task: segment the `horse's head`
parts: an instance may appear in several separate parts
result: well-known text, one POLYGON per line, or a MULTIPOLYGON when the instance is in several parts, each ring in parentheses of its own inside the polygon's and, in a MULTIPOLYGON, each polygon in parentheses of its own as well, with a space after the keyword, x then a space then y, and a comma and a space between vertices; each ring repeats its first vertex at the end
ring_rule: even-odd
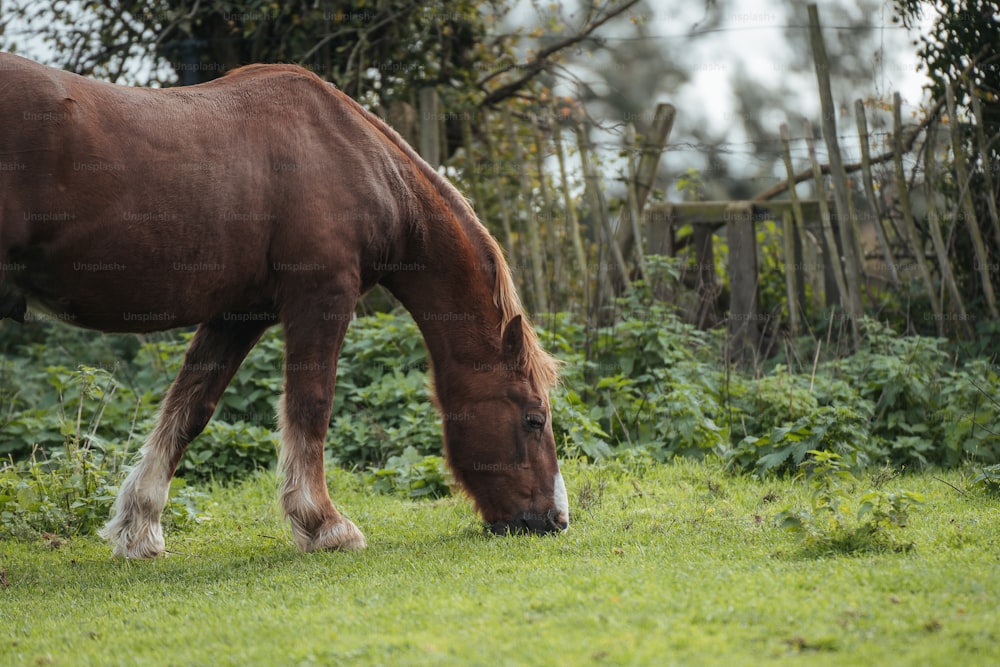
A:
POLYGON ((479 364, 473 382, 467 384, 460 399, 450 400, 448 406, 443 406, 444 429, 449 461, 457 481, 471 497, 492 531, 499 534, 528 532, 543 533, 565 530, 568 526, 569 514, 566 490, 557 461, 547 389, 533 379, 528 355, 534 351, 525 349, 525 326, 518 315, 507 326, 503 333, 499 362, 479 364))

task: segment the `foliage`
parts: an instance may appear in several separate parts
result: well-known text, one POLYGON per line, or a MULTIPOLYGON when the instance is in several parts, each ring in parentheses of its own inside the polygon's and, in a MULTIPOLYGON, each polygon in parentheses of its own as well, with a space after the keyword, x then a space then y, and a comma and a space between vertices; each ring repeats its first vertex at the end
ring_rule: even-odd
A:
MULTIPOLYGON (((554 433, 561 457, 601 460, 625 451, 644 452, 656 460, 721 454, 732 468, 766 474, 795 468, 811 450, 835 452, 859 466, 884 462, 894 466, 958 465, 971 460, 988 466, 1000 461, 1000 384, 994 364, 978 360, 959 366, 948 356, 943 339, 901 336, 875 321, 864 322, 862 345, 854 355, 819 363, 814 371, 802 374, 783 364, 752 377, 721 363, 721 343, 715 336, 684 324, 668 307, 652 299, 642 284, 617 303, 619 318, 607 327, 587 328, 568 315, 548 317, 539 329, 543 343, 565 361, 562 385, 552 395, 554 433)), ((2 366, 22 379, 16 384, 4 384, 9 398, 2 409, 3 451, 21 461, 39 446, 50 456, 77 435, 83 446, 132 448, 153 428, 157 400, 181 361, 189 334, 143 343, 130 357, 69 370, 74 359, 93 362, 98 344, 73 343, 44 355, 44 347, 18 347, 2 366)), ((338 385, 327 449, 335 464, 390 471, 414 463, 413 456, 441 457, 441 420, 432 404, 425 349, 413 319, 401 312, 358 318, 350 327, 338 368, 338 385)), ((190 447, 177 472, 190 481, 238 479, 259 468, 274 468, 277 449, 275 405, 283 386, 283 345, 279 330, 263 337, 220 400, 214 419, 190 447)))
POLYGON ((391 457, 383 468, 372 468, 365 476, 366 481, 376 491, 384 493, 400 493, 411 498, 438 498, 448 496, 453 482, 450 473, 445 466, 443 457, 437 456, 421 456, 414 447, 407 447, 402 454, 391 457))
MULTIPOLYGON (((942 126, 937 132, 950 147, 948 136, 954 130, 965 155, 946 150, 943 177, 928 185, 948 199, 945 219, 952 218, 951 211, 962 210, 962 214, 974 216, 970 224, 979 226, 989 256, 994 256, 1000 248, 1000 231, 996 226, 996 201, 1000 192, 997 167, 1000 162, 1000 56, 1000 18, 995 0, 895 0, 894 5, 905 26, 911 29, 921 26, 924 31, 913 44, 919 45, 918 55, 929 79, 928 89, 935 100, 944 100, 949 86, 954 94, 955 113, 943 113, 942 126), (971 197, 971 212, 961 204, 966 193, 971 197), (923 18, 929 18, 929 29, 923 29, 923 18), (967 174, 960 179, 960 166, 967 174)), ((951 240, 951 262, 974 319, 981 318, 992 323, 996 318, 986 306, 986 297, 979 285, 987 279, 996 285, 998 274, 996 263, 983 268, 985 255, 974 263, 962 260, 977 255, 970 234, 956 234, 951 240), (980 269, 988 269, 986 279, 980 275, 980 269)), ((929 217, 927 224, 939 224, 933 217, 929 217)), ((948 107, 940 105, 932 113, 948 107)))
MULTIPOLYGON (((1000 50, 1000 21, 994 0, 894 0, 896 8, 908 28, 915 28, 926 11, 932 18, 930 33, 920 36, 918 54, 927 70, 932 94, 937 99, 943 98, 946 85, 959 83, 958 75, 971 65, 968 78, 984 106, 987 137, 1000 133, 1000 70, 997 66, 997 54, 1000 50)), ((958 105, 968 108, 971 94, 961 86, 956 86, 955 92, 958 105)), ((1000 156, 1000 149, 995 144, 992 149, 994 156, 1000 156)))
MULTIPOLYGON (((8 416, 1 423, 4 440, 0 444, 6 457, 0 468, 0 536, 22 537, 50 533, 67 536, 92 532, 107 520, 123 468, 135 448, 130 447, 139 412, 148 407, 149 394, 137 395, 105 368, 81 365, 74 372, 61 365, 46 366, 43 372, 32 371, 27 363, 25 377, 32 377, 38 384, 22 382, 17 396, 8 393, 8 416), (38 402, 20 414, 13 412, 25 396, 33 396, 38 402)), ((184 478, 176 478, 171 485, 171 500, 163 515, 167 524, 175 524, 195 518, 197 514, 194 503, 198 493, 186 487, 184 478)))
POLYGON ((838 452, 851 456, 860 462, 867 463, 867 438, 865 417, 846 407, 824 406, 792 422, 773 427, 770 432, 759 437, 747 435, 728 455, 731 461, 743 467, 752 467, 760 474, 781 470, 802 463, 809 452, 819 450, 832 454, 838 452))
MULTIPOLYGON (((786 515, 812 542, 854 544, 895 527, 912 497, 866 494, 857 524, 847 520, 845 495, 836 506, 831 499, 853 485, 841 462, 859 471, 875 463, 898 467, 981 465, 979 484, 992 489, 1000 456, 1000 383, 995 365, 980 359, 959 366, 947 352, 944 339, 900 335, 876 321, 864 321, 862 342, 854 355, 825 361, 804 373, 782 364, 750 376, 721 362, 722 345, 717 335, 694 329, 652 296, 652 288, 641 282, 615 305, 619 316, 607 327, 588 327, 569 314, 547 317, 539 328, 542 343, 565 361, 563 382, 552 395, 554 433, 561 458, 595 461, 654 461, 721 456, 730 469, 763 476, 808 467, 810 484, 824 484, 810 508, 786 515)), ((34 333, 0 327, 4 347, 0 446, 9 459, 2 472, 3 529, 9 534, 88 532, 104 518, 122 465, 154 425, 156 403, 179 365, 191 333, 153 339, 131 348, 113 337, 81 337, 63 327, 50 327, 36 341, 34 333)), ((441 456, 441 421, 431 402, 426 352, 414 321, 403 312, 360 317, 350 327, 338 368, 338 387, 327 448, 332 463, 368 471, 365 482, 377 491, 416 497, 443 497, 451 484, 441 456)), ((273 409, 283 385, 283 342, 278 331, 267 334, 252 352, 219 403, 215 417, 182 458, 176 482, 233 481, 276 464, 278 440, 273 409)), ((669 263, 658 280, 676 280, 669 263)), ((178 517, 190 512, 178 506, 170 511, 178 517)))
POLYGON ((204 481, 211 479, 222 481, 242 479, 259 469, 273 467, 279 450, 278 434, 266 428, 240 421, 233 423, 214 421, 192 442, 178 466, 177 474, 191 481, 204 481))
POLYGON ((1000 464, 984 467, 974 479, 973 483, 979 485, 990 492, 995 494, 1000 493, 1000 464))
POLYGON ((894 530, 906 528, 912 510, 924 504, 925 500, 922 494, 907 491, 891 492, 872 488, 858 496, 856 489, 861 481, 843 465, 841 456, 834 452, 811 450, 809 459, 800 462, 806 481, 812 490, 810 506, 806 508, 786 508, 774 518, 779 527, 797 535, 806 547, 818 552, 833 551, 846 553, 884 548, 900 551, 912 548, 911 544, 897 542, 894 530), (851 509, 856 503, 856 511, 852 514, 851 509))
MULTIPOLYGON (((43 449, 36 449, 28 460, 15 462, 10 458, 0 466, 0 538, 11 537, 23 539, 49 534, 65 537, 92 533, 107 521, 116 492, 125 455, 114 448, 106 450, 92 443, 82 446, 76 437, 69 439, 65 448, 56 450, 46 457, 43 449)), ((184 479, 178 477, 171 481, 170 499, 162 517, 167 527, 177 527, 200 517, 196 504, 203 494, 187 486, 184 479)))

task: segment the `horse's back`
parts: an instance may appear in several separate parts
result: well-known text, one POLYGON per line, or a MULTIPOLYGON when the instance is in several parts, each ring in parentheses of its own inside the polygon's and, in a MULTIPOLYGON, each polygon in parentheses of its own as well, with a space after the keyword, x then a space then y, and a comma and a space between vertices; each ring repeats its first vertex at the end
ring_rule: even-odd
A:
POLYGON ((0 129, 0 154, 10 167, 0 170, 0 257, 13 281, 37 302, 81 324, 105 330, 146 330, 191 324, 216 316, 223 310, 277 310, 278 283, 302 279, 301 267, 337 272, 345 264, 362 262, 370 239, 390 237, 399 211, 391 176, 395 173, 392 148, 311 73, 293 66, 251 66, 200 86, 160 90, 138 89, 94 81, 0 53, 0 129))

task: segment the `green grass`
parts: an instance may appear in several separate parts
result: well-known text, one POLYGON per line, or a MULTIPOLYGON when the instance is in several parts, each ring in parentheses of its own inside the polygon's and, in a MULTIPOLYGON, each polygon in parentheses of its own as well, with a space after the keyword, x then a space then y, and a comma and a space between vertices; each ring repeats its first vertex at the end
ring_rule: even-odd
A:
POLYGON ((344 664, 544 665, 633 664, 670 665, 986 665, 1000 656, 1000 502, 956 472, 910 475, 893 479, 882 488, 923 492, 927 502, 893 538, 910 549, 872 548, 849 553, 803 546, 795 536, 775 527, 773 518, 786 504, 807 504, 809 489, 800 482, 732 476, 709 464, 683 462, 667 465, 564 465, 573 511, 571 530, 562 536, 499 538, 484 534, 467 501, 457 498, 422 503, 372 493, 353 475, 334 471, 330 479, 336 502, 367 533, 369 549, 361 553, 298 554, 275 505, 276 479, 266 473, 233 488, 214 489, 202 510, 211 518, 184 530, 167 530, 168 557, 141 563, 110 559, 108 547, 91 536, 62 541, 0 542, 0 663, 7 665, 321 665, 344 664))

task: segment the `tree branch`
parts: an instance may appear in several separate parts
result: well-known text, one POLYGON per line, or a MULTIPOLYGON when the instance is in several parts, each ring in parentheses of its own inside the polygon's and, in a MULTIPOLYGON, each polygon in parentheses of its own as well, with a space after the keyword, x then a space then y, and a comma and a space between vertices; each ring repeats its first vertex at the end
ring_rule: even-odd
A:
POLYGON ((488 92, 478 106, 485 107, 494 105, 498 102, 514 95, 550 64, 548 61, 551 56, 586 39, 597 29, 610 20, 637 4, 641 0, 628 0, 621 5, 609 11, 603 16, 585 25, 580 32, 542 49, 529 61, 490 73, 477 82, 478 87, 485 90, 485 84, 494 78, 511 69, 516 69, 524 72, 521 76, 510 82, 488 92))

